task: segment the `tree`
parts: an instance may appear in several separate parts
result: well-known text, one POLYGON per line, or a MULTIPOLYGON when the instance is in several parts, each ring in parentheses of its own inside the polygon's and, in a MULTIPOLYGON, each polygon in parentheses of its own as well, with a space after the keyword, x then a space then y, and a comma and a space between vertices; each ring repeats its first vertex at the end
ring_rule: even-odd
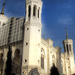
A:
POLYGON ((9 50, 7 56, 6 67, 5 71, 5 75, 11 75, 12 63, 11 56, 11 52, 12 54, 11 49, 9 45, 9 50))
POLYGON ((50 75, 59 75, 59 71, 58 70, 53 63, 53 66, 50 71, 51 71, 50 75))

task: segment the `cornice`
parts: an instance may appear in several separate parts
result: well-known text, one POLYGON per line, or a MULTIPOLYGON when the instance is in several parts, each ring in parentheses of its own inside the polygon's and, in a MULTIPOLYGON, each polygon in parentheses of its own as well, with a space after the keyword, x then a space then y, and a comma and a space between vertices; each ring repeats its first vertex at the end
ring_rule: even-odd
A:
POLYGON ((32 22, 28 21, 29 22, 25 22, 25 27, 28 26, 36 26, 40 28, 42 28, 42 25, 40 23, 36 22, 32 22))
POLYGON ((31 3, 34 2, 32 3, 37 3, 41 5, 44 3, 40 0, 27 0, 26 3, 27 4, 31 3))

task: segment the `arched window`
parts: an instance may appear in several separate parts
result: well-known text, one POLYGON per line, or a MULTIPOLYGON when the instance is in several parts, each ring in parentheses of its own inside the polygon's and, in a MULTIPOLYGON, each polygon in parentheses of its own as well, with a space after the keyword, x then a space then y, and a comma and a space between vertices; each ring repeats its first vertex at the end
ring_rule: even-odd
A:
POLYGON ((38 19, 39 17, 39 8, 38 10, 38 19))
POLYGON ((36 5, 34 5, 33 10, 33 16, 36 16, 36 5))
POLYGON ((31 6, 29 4, 28 11, 28 17, 32 16, 31 15, 31 6))
POLYGON ((43 49, 42 51, 41 49, 41 66, 43 70, 44 68, 44 54, 45 54, 43 49))
POLYGON ((69 44, 69 48, 71 52, 71 44, 69 44))
POLYGON ((16 49, 15 53, 15 57, 13 61, 12 72, 13 74, 17 74, 20 75, 21 71, 21 63, 20 50, 18 49, 16 49))
POLYGON ((69 55, 69 53, 68 44, 66 44, 66 48, 69 55))
POLYGON ((0 75, 2 75, 3 69, 4 62, 3 61, 3 53, 0 53, 0 75))
POLYGON ((15 57, 18 58, 20 57, 20 50, 18 49, 16 49, 15 53, 15 57))
POLYGON ((64 46, 64 50, 66 53, 65 44, 64 46))
POLYGON ((52 59, 52 66, 54 64, 55 66, 55 56, 53 54, 52 59))

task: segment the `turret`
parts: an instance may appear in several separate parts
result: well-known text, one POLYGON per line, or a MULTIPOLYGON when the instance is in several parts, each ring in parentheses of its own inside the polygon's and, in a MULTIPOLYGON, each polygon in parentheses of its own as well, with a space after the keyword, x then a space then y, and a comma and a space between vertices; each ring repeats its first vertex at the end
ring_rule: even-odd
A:
POLYGON ((26 22, 29 21, 33 21, 31 20, 36 21, 40 23, 41 23, 41 18, 42 6, 42 1, 40 0, 26 0, 26 22))
POLYGON ((64 51, 67 55, 74 55, 73 52, 73 40, 72 39, 68 39, 67 27, 66 29, 66 40, 63 41, 64 51))
POLYGON ((4 14, 4 7, 6 3, 4 2, 2 10, 0 14, 0 29, 2 25, 6 25, 5 24, 8 20, 8 19, 4 14))
POLYGON ((65 55, 65 60, 67 72, 67 75, 70 75, 74 73, 74 70, 73 72, 74 68, 74 59, 73 46, 73 40, 72 39, 68 39, 67 27, 66 29, 66 38, 63 42, 64 49, 65 55))
POLYGON ((23 51, 22 66, 22 72, 29 71, 29 67, 31 70, 32 68, 36 68, 41 67, 41 30, 42 26, 41 23, 41 19, 42 5, 42 1, 40 0, 26 0, 26 4, 25 2, 26 6, 26 18, 25 25, 24 36, 23 51))

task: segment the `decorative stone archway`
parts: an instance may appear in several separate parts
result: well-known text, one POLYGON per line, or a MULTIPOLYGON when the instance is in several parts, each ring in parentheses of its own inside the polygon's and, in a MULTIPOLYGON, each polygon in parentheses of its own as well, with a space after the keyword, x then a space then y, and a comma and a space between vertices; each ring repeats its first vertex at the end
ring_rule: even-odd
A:
POLYGON ((12 68, 12 74, 15 75, 20 75, 21 73, 21 63, 20 50, 18 49, 16 49, 14 55, 15 55, 14 58, 12 68))
POLYGON ((54 64, 55 66, 55 57, 56 56, 52 55, 52 66, 54 64))

